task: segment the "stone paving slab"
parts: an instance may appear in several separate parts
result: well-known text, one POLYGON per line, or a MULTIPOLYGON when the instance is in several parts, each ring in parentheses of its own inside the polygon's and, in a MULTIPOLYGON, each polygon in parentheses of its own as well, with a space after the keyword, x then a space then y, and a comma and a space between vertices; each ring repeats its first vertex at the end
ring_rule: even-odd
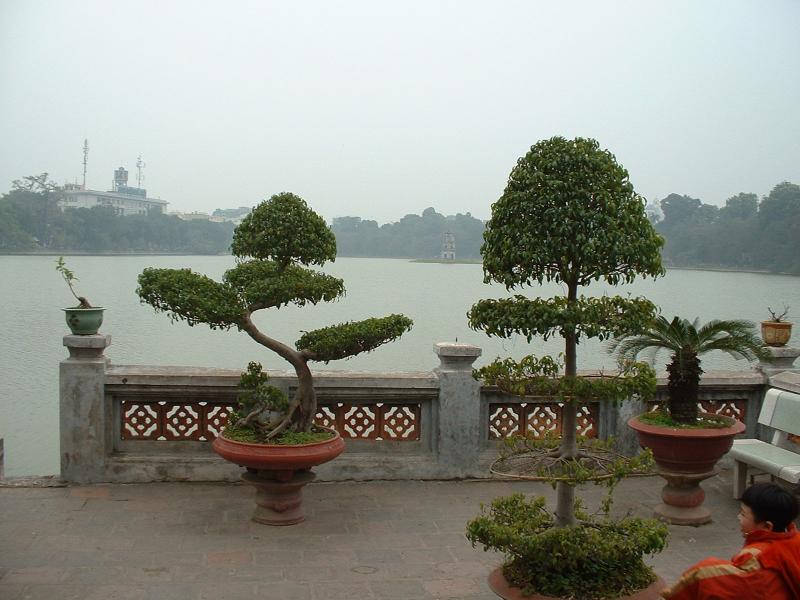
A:
MULTIPOLYGON (((227 599, 285 599, 424 600, 443 599, 488 600, 495 598, 486 585, 486 575, 503 557, 472 548, 464 536, 465 523, 496 496, 517 492, 546 495, 552 501, 555 492, 545 484, 485 480, 450 482, 400 481, 313 483, 305 489, 306 522, 291 527, 270 527, 250 522, 255 491, 247 485, 174 483, 56 487, 0 487, 0 596, 3 600, 32 599, 227 599)), ((740 505, 732 497, 729 472, 703 483, 715 522, 699 528, 671 526, 670 547, 649 561, 666 580, 673 580, 687 565, 708 555, 729 557, 742 545, 736 517, 740 505)), ((650 477, 625 480, 615 494, 615 512, 649 517, 660 496, 661 479, 650 477)), ((586 485, 578 491, 591 507, 601 496, 601 489, 586 485)))

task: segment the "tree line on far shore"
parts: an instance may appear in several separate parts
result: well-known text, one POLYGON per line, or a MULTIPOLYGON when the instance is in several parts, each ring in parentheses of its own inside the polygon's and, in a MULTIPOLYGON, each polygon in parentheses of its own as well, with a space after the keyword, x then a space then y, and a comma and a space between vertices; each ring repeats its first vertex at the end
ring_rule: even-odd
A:
POLYGON ((660 201, 661 215, 653 215, 656 229, 666 240, 662 255, 667 266, 726 268, 741 270, 761 270, 773 272, 800 274, 800 186, 786 181, 775 186, 770 193, 760 200, 754 193, 740 193, 728 199, 723 207, 705 204, 701 200, 684 195, 672 194, 660 201))
POLYGON ((118 216, 112 207, 70 208, 62 211, 58 205, 58 190, 47 178, 47 173, 15 181, 11 191, 0 197, 0 252, 62 252, 123 253, 127 252, 154 253, 219 254, 229 252, 234 226, 228 222, 221 223, 199 220, 184 221, 176 216, 154 212, 149 214, 118 216))
MULTIPOLYGON (((196 254, 221 254, 229 252, 234 224, 195 220, 184 221, 174 216, 160 214, 117 216, 112 209, 102 207, 61 210, 57 204, 57 188, 42 174, 15 181, 11 191, 0 197, 0 252, 72 251, 95 252, 162 252, 196 254)), ((667 266, 753 270, 800 274, 800 186, 783 181, 761 200, 755 193, 741 193, 728 199, 723 207, 706 204, 687 195, 671 194, 659 202, 648 206, 648 213, 657 230, 667 240, 662 255, 667 266)), ((339 256, 432 259, 440 258, 444 232, 453 234, 456 247, 456 259, 479 261, 485 223, 469 214, 444 215, 429 207, 419 215, 409 213, 396 222, 380 225, 375 221, 352 216, 334 218, 331 227, 336 237, 339 256)))

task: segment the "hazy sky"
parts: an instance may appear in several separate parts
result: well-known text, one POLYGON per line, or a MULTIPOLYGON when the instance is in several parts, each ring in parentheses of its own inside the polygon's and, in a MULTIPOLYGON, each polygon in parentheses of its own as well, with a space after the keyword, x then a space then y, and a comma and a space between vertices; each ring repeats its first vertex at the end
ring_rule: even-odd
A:
POLYGON ((127 166, 134 186, 136 156, 143 155, 147 193, 170 202, 169 210, 209 212, 218 207, 249 206, 277 192, 292 190, 327 218, 352 215, 388 222, 431 206, 444 213, 468 212, 487 219, 515 161, 537 141, 554 135, 596 137, 626 167, 637 190, 651 200, 676 191, 716 204, 743 190, 765 195, 780 180, 800 181, 800 1, 788 1, 464 2, 376 2, 169 2, 0 0, 0 191, 8 190, 13 179, 47 170, 58 183, 82 179, 82 140, 89 138, 88 187, 108 190, 115 166, 127 166))

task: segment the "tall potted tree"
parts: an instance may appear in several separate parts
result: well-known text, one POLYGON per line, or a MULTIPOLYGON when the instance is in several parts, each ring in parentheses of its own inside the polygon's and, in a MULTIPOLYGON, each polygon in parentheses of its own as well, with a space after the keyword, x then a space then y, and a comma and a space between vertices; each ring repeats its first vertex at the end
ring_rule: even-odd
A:
POLYGON ((656 354, 663 349, 672 353, 668 366, 668 399, 666 409, 657 413, 641 415, 630 420, 629 424, 637 433, 641 445, 653 451, 660 475, 668 481, 662 491, 662 503, 655 508, 655 515, 677 525, 698 525, 711 521, 711 512, 703 505, 704 495, 700 482, 716 474, 715 466, 721 457, 730 450, 734 436, 745 431, 745 424, 734 419, 718 415, 700 414, 698 407, 698 394, 701 374, 700 355, 717 350, 725 352, 737 359, 769 359, 770 355, 763 347, 752 322, 741 320, 713 320, 701 326, 698 318, 691 322, 676 315, 671 321, 659 315, 642 334, 618 336, 610 342, 609 349, 623 360, 634 360, 640 353, 649 350, 656 354))
POLYGON ((138 294, 142 302, 149 304, 157 311, 166 311, 173 320, 184 320, 191 326, 203 323, 214 329, 238 329, 291 364, 297 376, 297 386, 292 399, 284 402, 276 389, 269 386, 260 365, 252 363, 241 379, 240 412, 212 445, 223 458, 248 468, 244 478, 257 486, 257 507, 254 520, 271 524, 293 524, 303 519, 299 497, 303 486, 314 477, 309 468, 336 457, 344 448, 338 433, 332 432, 322 440, 303 436, 313 431, 317 404, 310 361, 331 361, 370 351, 399 337, 411 328, 412 321, 401 314, 340 324, 304 333, 293 348, 260 330, 251 317, 256 311, 294 304, 300 306, 335 300, 346 292, 342 280, 306 267, 336 260, 336 239, 323 220, 299 196, 282 192, 257 205, 235 230, 232 245, 237 265, 225 273, 221 283, 187 269, 146 269, 139 277, 138 294))
POLYGON ((667 528, 655 521, 638 519, 590 519, 575 498, 575 484, 592 479, 616 481, 627 469, 635 469, 639 464, 601 455, 589 444, 580 444, 576 434, 578 407, 593 401, 619 402, 632 395, 651 396, 655 389, 655 375, 644 363, 628 364, 617 377, 580 377, 577 373, 577 344, 580 338, 601 338, 642 330, 654 315, 655 305, 643 298, 579 296, 580 289, 600 279, 613 285, 632 281, 637 275, 657 277, 663 273, 659 254, 664 241, 656 234, 645 213, 645 202, 634 190, 626 170, 593 139, 555 137, 538 143, 514 166, 502 197, 493 204, 482 247, 484 282, 498 282, 510 289, 549 282, 561 283, 566 293, 552 298, 530 298, 520 294, 508 299, 479 300, 467 314, 471 327, 502 338, 518 334, 527 338, 561 336, 564 341, 564 365, 549 357, 499 360, 476 372, 485 382, 517 396, 548 396, 561 402, 561 438, 552 445, 521 440, 526 460, 536 462, 525 469, 555 484, 558 497, 554 514, 547 510, 544 498, 528 501, 518 496, 496 499, 490 511, 468 524, 468 539, 506 553, 509 560, 489 578, 491 587, 508 599, 523 591, 556 596, 590 598, 622 596, 653 585, 654 575, 641 558, 664 547, 667 528))

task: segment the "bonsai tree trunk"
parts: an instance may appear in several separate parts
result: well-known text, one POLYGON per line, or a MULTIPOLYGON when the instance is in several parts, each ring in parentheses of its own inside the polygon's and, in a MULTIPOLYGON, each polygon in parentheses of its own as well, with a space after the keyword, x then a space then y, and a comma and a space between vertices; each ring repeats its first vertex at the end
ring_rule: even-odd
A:
POLYGON ((297 425, 297 431, 309 431, 312 427, 316 412, 317 404, 312 375, 306 360, 304 358, 299 366, 295 365, 295 369, 298 379, 298 386, 296 390, 294 399, 297 403, 298 407, 294 420, 297 425))
MULTIPOLYGON (((562 408, 562 425, 560 451, 560 456, 566 458, 573 458, 577 456, 576 428, 577 414, 577 399, 565 403, 562 408)), ((556 507, 557 525, 563 527, 575 524, 574 506, 575 498, 575 487, 564 482, 558 482, 556 490, 557 494, 557 503, 556 507)), ((566 330, 563 334, 565 338, 565 377, 575 377, 577 373, 576 345, 576 336, 574 330, 566 330)), ((577 294, 577 284, 570 283, 568 294, 568 304, 576 302, 577 294)))
POLYGON ((287 415, 283 422, 272 431, 268 438, 276 437, 285 430, 301 432, 310 430, 316 413, 316 397, 313 385, 313 377, 308 366, 308 357, 284 344, 260 332, 251 319, 249 314, 242 319, 242 328, 255 341, 278 354, 292 365, 298 378, 298 386, 288 408, 287 415))
POLYGON ((680 423, 694 423, 698 416, 697 402, 700 376, 702 371, 697 353, 684 347, 673 355, 672 359, 667 368, 669 376, 668 380, 669 412, 673 419, 680 423))

